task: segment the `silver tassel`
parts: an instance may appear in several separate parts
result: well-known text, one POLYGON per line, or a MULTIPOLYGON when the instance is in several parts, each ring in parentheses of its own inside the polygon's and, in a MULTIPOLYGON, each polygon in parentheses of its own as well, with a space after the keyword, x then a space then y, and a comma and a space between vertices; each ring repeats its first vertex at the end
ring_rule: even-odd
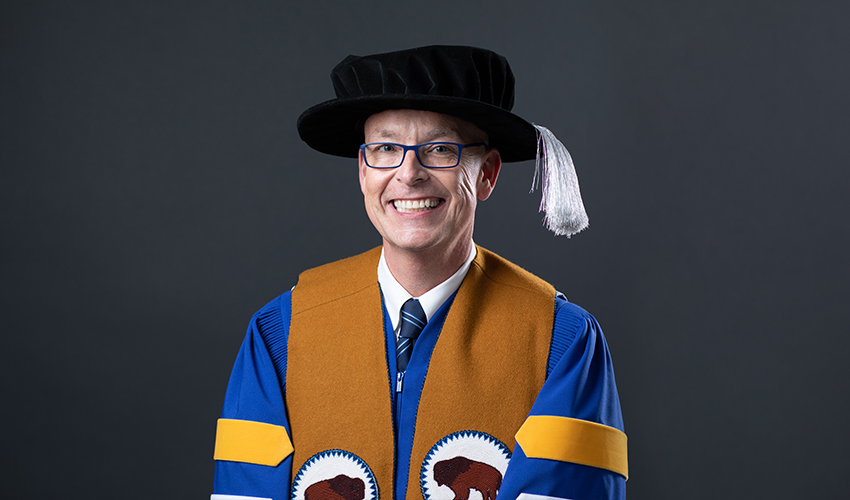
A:
POLYGON ((550 130, 542 126, 534 125, 538 132, 538 142, 535 169, 531 192, 537 187, 542 179, 542 197, 539 210, 545 212, 544 223, 548 229, 558 235, 566 235, 568 238, 588 227, 589 221, 582 200, 577 177, 571 157, 567 149, 550 130))

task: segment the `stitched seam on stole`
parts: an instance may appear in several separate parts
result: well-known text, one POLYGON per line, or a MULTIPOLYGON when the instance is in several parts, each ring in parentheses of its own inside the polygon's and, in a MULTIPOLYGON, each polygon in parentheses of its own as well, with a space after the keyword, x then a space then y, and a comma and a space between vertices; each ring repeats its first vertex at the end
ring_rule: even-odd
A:
POLYGON ((318 307, 320 307, 349 297, 360 293, 368 289, 373 286, 377 285, 377 282, 374 282, 352 292, 339 296, 300 310, 296 313, 292 313, 293 317, 309 311, 318 307))

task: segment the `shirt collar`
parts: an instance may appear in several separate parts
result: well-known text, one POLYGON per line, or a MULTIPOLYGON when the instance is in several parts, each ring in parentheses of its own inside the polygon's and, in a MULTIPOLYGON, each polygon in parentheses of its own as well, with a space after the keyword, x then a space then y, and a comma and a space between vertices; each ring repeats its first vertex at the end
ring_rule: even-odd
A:
MULTIPOLYGON (((418 299, 426 315, 428 321, 443 304, 459 287, 469 269, 471 264, 477 253, 477 249, 473 243, 468 257, 461 267, 449 278, 419 297, 412 297, 418 299)), ((384 258, 383 249, 378 265, 378 280, 383 295, 384 303, 390 317, 394 332, 397 328, 401 307, 412 296, 399 284, 390 271, 384 258)))

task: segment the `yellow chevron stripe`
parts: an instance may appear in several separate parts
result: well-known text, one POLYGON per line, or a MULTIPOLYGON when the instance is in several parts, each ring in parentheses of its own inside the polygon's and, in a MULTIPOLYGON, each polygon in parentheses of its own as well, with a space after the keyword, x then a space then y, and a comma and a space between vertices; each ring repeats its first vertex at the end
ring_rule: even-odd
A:
POLYGON ((581 464, 605 469, 619 474, 628 479, 627 438, 623 432, 615 428, 589 421, 557 416, 529 416, 516 434, 517 442, 528 457, 548 459, 581 464))
POLYGON ((218 419, 214 456, 214 460, 219 460, 249 463, 268 466, 277 466, 294 451, 291 441, 285 428, 281 426, 260 422, 230 419, 218 419))

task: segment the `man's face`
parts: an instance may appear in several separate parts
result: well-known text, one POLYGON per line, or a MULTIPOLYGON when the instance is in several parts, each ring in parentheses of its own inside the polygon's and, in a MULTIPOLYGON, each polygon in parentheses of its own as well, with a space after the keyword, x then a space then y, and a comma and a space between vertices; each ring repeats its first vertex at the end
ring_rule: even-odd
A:
MULTIPOLYGON (((361 154, 359 160, 360 184, 369 218, 382 236, 386 250, 454 252, 462 249, 467 242, 471 241, 477 200, 487 200, 494 187, 501 164, 498 150, 481 147, 464 149, 459 166, 447 169, 429 169, 422 166, 413 151, 408 151, 402 165, 394 169, 374 169, 367 166, 361 154)), ((440 141, 464 144, 486 141, 486 135, 473 125, 460 119, 432 112, 411 110, 389 110, 370 116, 364 124, 365 143, 384 142, 411 145, 440 141)))

